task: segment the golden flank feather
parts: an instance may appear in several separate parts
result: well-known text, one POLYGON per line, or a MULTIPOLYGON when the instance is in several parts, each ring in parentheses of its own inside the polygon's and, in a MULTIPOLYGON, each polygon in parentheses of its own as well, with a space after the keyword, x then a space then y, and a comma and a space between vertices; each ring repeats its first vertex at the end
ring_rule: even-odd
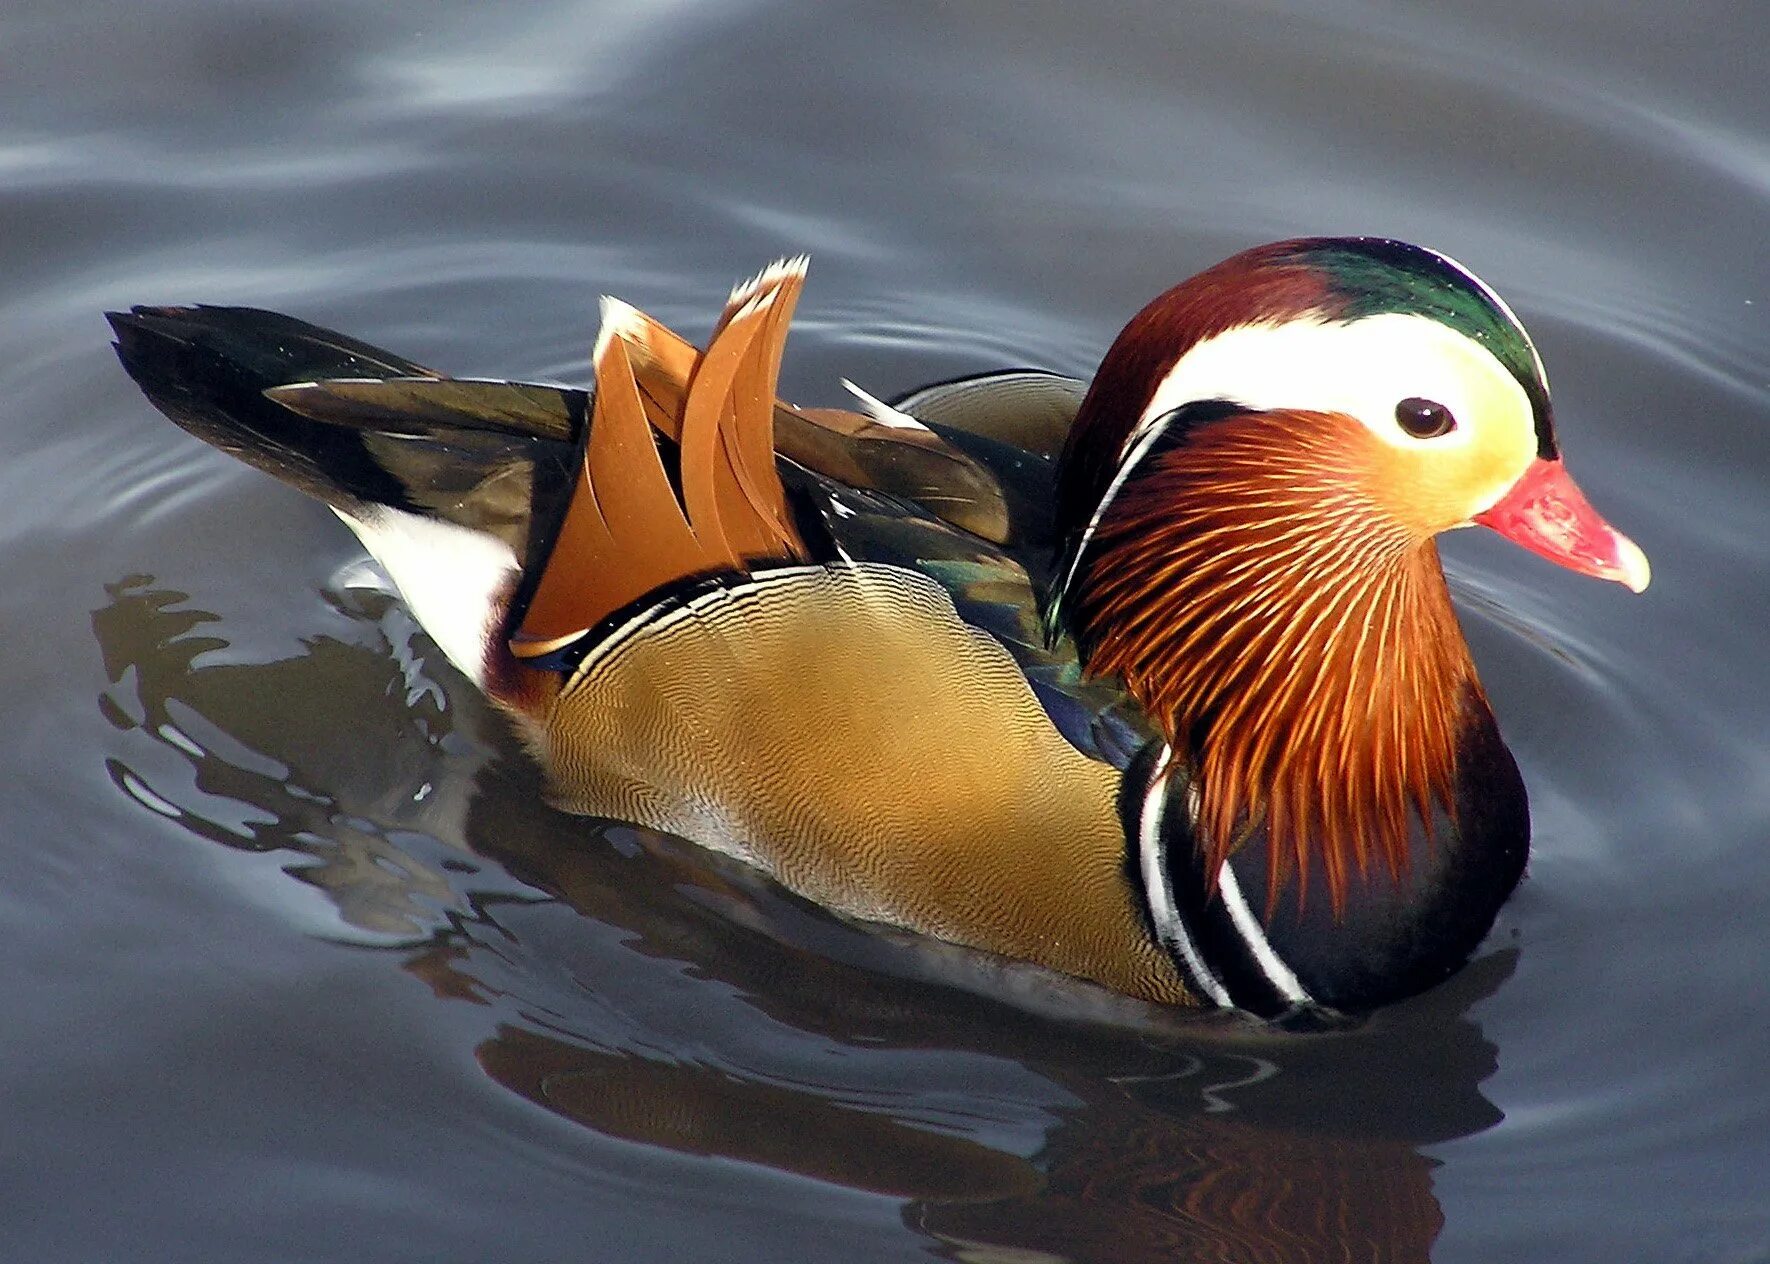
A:
POLYGON ((1430 833, 1435 806, 1450 807, 1455 784, 1459 727, 1468 700, 1484 702, 1430 538, 1383 511, 1385 464, 1379 441, 1360 423, 1335 413, 1271 412, 1202 426, 1182 446, 1152 458, 1147 472, 1126 485, 1101 521, 1081 588, 1081 618, 1093 673, 1118 672, 1189 764, 1198 792, 1198 835, 1212 882, 1226 858, 1262 823, 1270 837, 1270 896, 1293 865, 1302 891, 1312 860, 1322 863, 1336 911, 1342 907, 1350 878, 1379 860, 1398 878, 1406 869, 1413 820, 1430 833))
POLYGON ((520 628, 509 639, 517 658, 537 658, 572 642, 610 615, 663 586, 695 575, 746 570, 755 563, 802 561, 807 554, 786 513, 784 490, 774 463, 774 390, 791 312, 804 279, 804 259, 778 264, 734 292, 703 354, 624 303, 607 300, 595 355, 595 403, 578 483, 520 628), (680 497, 664 467, 659 438, 677 446, 680 497), (653 353, 653 330, 667 336, 655 339, 665 354, 653 353))

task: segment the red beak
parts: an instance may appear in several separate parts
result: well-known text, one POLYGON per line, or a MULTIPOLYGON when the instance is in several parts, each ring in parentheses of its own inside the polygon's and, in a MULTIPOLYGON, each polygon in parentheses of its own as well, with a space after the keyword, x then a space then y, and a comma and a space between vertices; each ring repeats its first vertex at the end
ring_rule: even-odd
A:
POLYGON ((1602 519, 1567 473, 1560 460, 1536 458, 1501 501, 1473 519, 1521 546, 1581 574, 1619 581, 1638 594, 1648 586, 1651 566, 1641 549, 1602 519))

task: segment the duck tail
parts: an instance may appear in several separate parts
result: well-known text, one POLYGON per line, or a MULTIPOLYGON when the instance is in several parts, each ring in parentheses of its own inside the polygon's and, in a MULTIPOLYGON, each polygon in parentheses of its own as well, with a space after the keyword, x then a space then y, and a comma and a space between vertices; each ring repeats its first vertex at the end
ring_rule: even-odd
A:
POLYGON ((476 678, 504 649, 537 667, 623 608, 684 579, 806 559, 808 553, 788 510, 775 456, 776 387, 789 322, 804 282, 806 259, 780 261, 734 289, 704 353, 628 304, 605 298, 594 355, 595 389, 453 379, 369 344, 274 312, 228 307, 143 307, 108 314, 122 365, 154 404, 183 429, 335 508, 387 569, 415 612, 461 668, 476 678))
POLYGON ((530 556, 535 509, 565 492, 554 471, 569 468, 584 428, 589 396, 572 388, 450 379, 404 357, 297 319, 249 307, 140 307, 108 314, 120 361, 152 403, 176 423, 206 442, 326 503, 350 520, 379 507, 434 519, 497 537, 522 560, 530 556))
POLYGON ((334 508, 386 570, 423 626, 460 670, 483 683, 513 592, 544 550, 570 489, 588 411, 588 393, 569 388, 452 380, 404 357, 293 318, 247 307, 143 307, 108 314, 121 363, 152 403, 183 429, 334 508))

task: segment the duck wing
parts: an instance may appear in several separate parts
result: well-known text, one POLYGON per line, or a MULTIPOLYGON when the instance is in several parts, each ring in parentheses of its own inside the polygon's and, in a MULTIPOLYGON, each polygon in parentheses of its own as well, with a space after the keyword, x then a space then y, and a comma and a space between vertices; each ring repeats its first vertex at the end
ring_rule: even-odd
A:
POLYGON ((1013 369, 956 378, 923 386, 893 401, 894 408, 953 438, 951 431, 992 440, 1052 462, 1059 456, 1088 387, 1085 381, 1038 369, 1013 369))

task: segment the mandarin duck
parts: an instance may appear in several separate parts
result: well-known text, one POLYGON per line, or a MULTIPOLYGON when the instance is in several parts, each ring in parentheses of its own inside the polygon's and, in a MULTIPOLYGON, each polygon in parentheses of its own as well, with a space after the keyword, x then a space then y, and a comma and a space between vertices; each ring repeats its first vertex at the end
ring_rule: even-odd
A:
POLYGON ((860 409, 801 408, 776 399, 778 366, 807 261, 783 260, 733 291, 703 351, 622 301, 603 299, 592 388, 454 379, 356 340, 263 310, 142 306, 110 317, 122 363, 153 403, 184 429, 325 502, 357 533, 446 658, 511 717, 563 809, 655 827, 741 859, 825 907, 1089 981, 1148 1002, 1280 1014, 1369 1008, 1422 991, 1470 957, 1523 872, 1530 834, 1526 794, 1459 629, 1434 541, 1438 532, 1478 523, 1571 570, 1645 588, 1645 555, 1594 511, 1562 466, 1543 364, 1517 317, 1489 287, 1444 255, 1389 239, 1313 237, 1240 253, 1158 296, 1119 333, 1090 384, 1030 369, 943 382, 886 404, 853 387, 860 409))

